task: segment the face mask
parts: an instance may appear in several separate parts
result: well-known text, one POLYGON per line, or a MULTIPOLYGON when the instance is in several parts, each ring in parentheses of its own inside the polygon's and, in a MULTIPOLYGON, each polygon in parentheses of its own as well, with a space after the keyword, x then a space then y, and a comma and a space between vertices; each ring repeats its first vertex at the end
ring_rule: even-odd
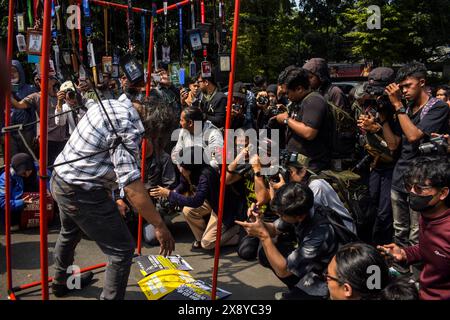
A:
POLYGON ((413 193, 410 193, 409 198, 409 204, 411 209, 415 211, 422 212, 424 212, 434 208, 437 205, 429 205, 429 202, 433 199, 434 195, 424 196, 420 196, 413 193))

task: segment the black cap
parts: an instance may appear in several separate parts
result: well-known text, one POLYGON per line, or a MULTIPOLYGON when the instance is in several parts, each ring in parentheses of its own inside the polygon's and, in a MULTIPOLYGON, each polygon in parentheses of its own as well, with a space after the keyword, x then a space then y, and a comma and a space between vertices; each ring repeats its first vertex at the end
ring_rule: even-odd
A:
POLYGON ((236 82, 233 87, 233 97, 241 98, 242 99, 246 99, 246 95, 247 91, 244 84, 241 82, 236 82))
POLYGON ((14 155, 11 160, 11 165, 16 173, 19 175, 23 175, 27 170, 33 170, 34 168, 34 164, 33 160, 31 156, 25 153, 19 153, 15 155, 14 155))
POLYGON ((273 94, 277 95, 277 90, 278 88, 276 84, 271 84, 268 86, 267 87, 266 91, 269 92, 273 93, 273 94))
POLYGON ((368 76, 369 84, 371 86, 382 86, 384 87, 394 82, 395 80, 395 73, 393 69, 385 67, 379 67, 374 69, 370 72, 368 76))

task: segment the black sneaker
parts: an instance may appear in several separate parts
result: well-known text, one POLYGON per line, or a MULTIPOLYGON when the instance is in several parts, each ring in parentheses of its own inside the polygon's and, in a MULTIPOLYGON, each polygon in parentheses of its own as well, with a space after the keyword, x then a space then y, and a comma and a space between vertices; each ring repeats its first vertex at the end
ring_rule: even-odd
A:
MULTIPOLYGON (((58 284, 52 283, 52 293, 57 297, 62 297, 73 291, 77 290, 79 289, 78 288, 69 289, 66 284, 58 284)), ((91 283, 94 276, 93 272, 89 271, 90 272, 83 273, 81 274, 80 279, 80 289, 82 289, 87 286, 91 283)))

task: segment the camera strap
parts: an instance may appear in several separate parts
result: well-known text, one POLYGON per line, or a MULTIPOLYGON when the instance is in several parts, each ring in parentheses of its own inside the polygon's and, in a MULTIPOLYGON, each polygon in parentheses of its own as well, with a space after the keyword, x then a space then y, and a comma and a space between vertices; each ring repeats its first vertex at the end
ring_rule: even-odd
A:
MULTIPOLYGON (((432 97, 430 97, 430 98, 420 112, 420 121, 424 120, 423 119, 428 113, 434 105, 438 102, 439 102, 439 99, 432 97)), ((407 113, 408 114, 410 114, 410 109, 408 106, 407 113)))

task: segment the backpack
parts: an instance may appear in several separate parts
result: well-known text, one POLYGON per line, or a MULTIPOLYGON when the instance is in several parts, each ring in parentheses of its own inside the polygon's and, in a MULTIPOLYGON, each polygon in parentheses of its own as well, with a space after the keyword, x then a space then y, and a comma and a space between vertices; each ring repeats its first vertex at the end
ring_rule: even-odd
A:
MULTIPOLYGON (((354 154, 357 142, 357 134, 358 130, 356 121, 351 115, 326 99, 328 108, 327 117, 327 122, 329 125, 328 129, 331 152, 331 159, 352 159, 354 154)), ((305 99, 315 95, 315 96, 319 95, 322 96, 319 92, 311 92, 305 99)))
POLYGON ((359 241, 358 236, 348 229, 343 222, 342 218, 339 214, 329 207, 324 207, 320 206, 316 208, 315 213, 321 215, 322 221, 319 223, 329 223, 332 227, 335 233, 336 239, 337 237, 338 246, 344 245, 348 243, 359 241))
POLYGON ((364 241, 369 240, 368 235, 372 234, 370 230, 376 215, 376 207, 372 205, 372 199, 369 192, 368 187, 360 182, 360 176, 350 171, 337 172, 329 170, 324 170, 318 176, 313 176, 309 179, 323 179, 327 181, 337 193, 340 199, 349 211, 356 225, 357 235, 364 241))

